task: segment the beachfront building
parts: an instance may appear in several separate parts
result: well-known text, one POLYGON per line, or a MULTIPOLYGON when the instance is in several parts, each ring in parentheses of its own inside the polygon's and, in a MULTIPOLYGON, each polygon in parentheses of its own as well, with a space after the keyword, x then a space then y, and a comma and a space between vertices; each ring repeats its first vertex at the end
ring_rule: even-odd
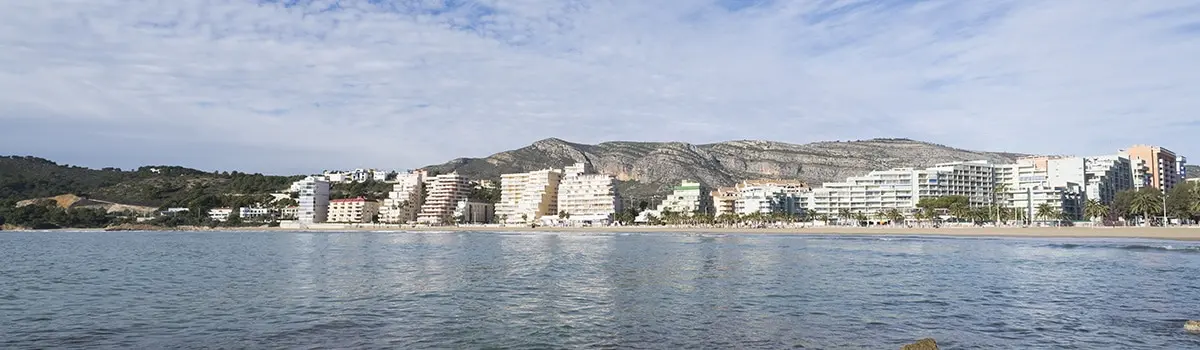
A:
POLYGON ((214 221, 223 222, 228 221, 233 212, 233 208, 213 208, 208 211, 208 215, 210 219, 214 221))
POLYGON ((296 215, 297 220, 301 223, 323 223, 327 221, 329 205, 330 184, 324 177, 318 176, 309 176, 292 184, 288 192, 298 193, 298 209, 296 215))
POLYGON ((417 223, 434 224, 446 224, 451 221, 458 202, 467 200, 471 187, 468 179, 456 173, 450 173, 427 178, 424 182, 426 186, 426 197, 417 218, 417 223))
POLYGON ((1066 219, 1075 220, 1082 217, 1082 209, 1087 196, 1085 188, 1089 181, 1097 188, 1097 196, 1105 192, 1104 188, 1119 188, 1123 185, 1117 183, 1123 176, 1111 173, 1122 171, 1120 158, 1097 157, 1094 163, 1090 158, 1058 156, 1021 157, 1016 163, 998 166, 996 183, 1004 190, 997 194, 997 204, 1022 213, 1022 217, 1029 221, 1066 219), (1048 204, 1052 210, 1062 214, 1052 218, 1044 218, 1036 211, 1044 204, 1048 204))
POLYGON ((994 190, 998 167, 986 161, 974 161, 943 163, 925 169, 899 168, 871 172, 862 177, 851 177, 842 182, 826 183, 820 188, 815 188, 808 196, 807 209, 813 210, 816 214, 836 217, 845 212, 873 215, 895 209, 907 215, 915 212, 920 199, 950 196, 963 196, 967 198, 971 207, 984 207, 994 202, 994 190))
POLYGON ((548 219, 557 215, 558 192, 563 172, 555 169, 546 169, 523 173, 501 174, 501 198, 496 207, 496 214, 504 223, 517 224, 526 224, 540 221, 544 218, 548 219))
POLYGON ((239 218, 248 221, 263 221, 273 219, 277 212, 271 208, 264 208, 242 207, 237 210, 239 218))
POLYGON ((612 176, 593 173, 592 169, 584 163, 578 163, 564 169, 564 176, 561 180, 557 192, 557 207, 558 215, 561 220, 571 224, 594 225, 610 224, 615 218, 616 213, 622 210, 616 187, 616 179, 612 176))
POLYGON ((371 223, 377 221, 380 206, 379 202, 374 200, 368 200, 359 196, 358 198, 331 200, 328 215, 328 222, 339 223, 371 223))
POLYGON ((1066 187, 1055 187, 1040 185, 1022 189, 1013 189, 1008 191, 1007 207, 1011 208, 1021 213, 1023 220, 1029 222, 1046 221, 1075 220, 1083 217, 1083 196, 1081 188, 1076 186, 1066 187), (1044 204, 1051 208, 1051 213, 1044 213, 1040 210, 1044 204))
POLYGON ((752 213, 772 214, 777 213, 790 214, 794 215, 804 213, 807 205, 807 193, 812 190, 804 182, 792 180, 748 180, 731 187, 722 187, 712 191, 713 213, 716 217, 733 214, 740 215, 748 215, 752 213))
POLYGON ((423 169, 396 175, 392 190, 382 204, 380 210, 380 220, 386 223, 401 224, 415 222, 424 202, 424 184, 428 174, 423 169))
POLYGON ((1117 193, 1133 189, 1135 185, 1133 168, 1129 159, 1122 154, 1090 157, 1086 157, 1085 192, 1085 200, 1095 200, 1104 205, 1110 205, 1115 198, 1117 193))
POLYGON ((280 209, 279 214, 279 218, 283 220, 296 220, 299 209, 299 206, 291 206, 280 209))
POLYGON ((712 213, 713 202, 710 191, 698 182, 683 180, 679 186, 675 186, 672 190, 672 194, 667 197, 654 209, 643 211, 636 219, 637 222, 648 222, 651 215, 660 218, 667 212, 682 214, 684 216, 690 216, 696 213, 712 213))
POLYGON ((1165 192, 1184 180, 1187 174, 1184 169, 1187 159, 1165 148, 1147 145, 1135 145, 1121 151, 1132 161, 1142 161, 1145 166, 1145 174, 1146 178, 1144 185, 1156 188, 1165 192))
POLYGON ((485 224, 494 222, 494 213, 495 207, 493 203, 477 202, 465 200, 457 203, 454 214, 455 224, 485 224))

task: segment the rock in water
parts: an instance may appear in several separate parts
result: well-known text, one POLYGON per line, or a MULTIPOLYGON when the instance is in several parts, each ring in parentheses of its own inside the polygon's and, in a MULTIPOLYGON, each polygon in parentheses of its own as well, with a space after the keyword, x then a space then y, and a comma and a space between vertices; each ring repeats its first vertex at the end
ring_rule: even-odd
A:
POLYGON ((935 340, 931 338, 925 338, 927 339, 922 339, 912 344, 906 345, 901 348, 901 350, 938 350, 938 346, 935 340))
POLYGON ((1187 331, 1193 333, 1200 333, 1200 321, 1194 320, 1190 320, 1185 323, 1184 328, 1187 331))

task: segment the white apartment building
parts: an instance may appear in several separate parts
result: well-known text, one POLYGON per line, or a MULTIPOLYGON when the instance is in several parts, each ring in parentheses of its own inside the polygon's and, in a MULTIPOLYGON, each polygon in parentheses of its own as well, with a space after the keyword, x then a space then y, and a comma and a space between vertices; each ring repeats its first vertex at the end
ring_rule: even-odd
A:
POLYGON ((897 209, 903 213, 910 214, 916 211, 918 202, 923 198, 932 198, 957 195, 967 197, 972 208, 986 206, 994 202, 994 190, 996 173, 996 167, 986 161, 942 163, 926 169, 902 168, 870 172, 865 176, 848 178, 845 182, 826 183, 820 188, 813 189, 808 198, 807 208, 813 210, 818 214, 837 216, 842 210, 870 215, 892 209, 897 209))
POLYGON ((486 224, 494 221, 494 213, 495 207, 493 203, 473 202, 465 200, 457 203, 454 214, 455 222, 459 224, 486 224))
POLYGON ((243 220, 248 220, 252 221, 263 220, 269 219, 274 217, 275 211, 271 208, 253 208, 243 207, 238 209, 238 213, 239 217, 243 220))
POLYGON ((309 176, 292 184, 289 192, 295 192, 299 194, 297 199, 298 205, 296 216, 297 220, 301 223, 322 223, 327 222, 329 206, 330 184, 324 177, 318 176, 309 176))
POLYGON ((638 222, 648 222, 650 214, 661 218, 664 212, 670 212, 683 214, 685 216, 690 216, 697 212, 708 213, 712 212, 713 200, 709 191, 700 183, 691 181, 683 180, 680 185, 673 188, 672 194, 663 200, 655 209, 643 211, 636 220, 638 222))
POLYGON ((711 196, 713 203, 713 215, 718 216, 729 214, 746 215, 757 212, 766 214, 775 213, 799 214, 804 212, 808 202, 806 194, 812 190, 804 182, 787 180, 748 180, 731 187, 720 188, 711 192, 711 196))
POLYGON ((1023 212, 1026 219, 1033 222, 1040 221, 1058 221, 1061 217, 1040 217, 1038 209, 1042 204, 1047 204, 1057 212, 1065 214, 1068 219, 1078 219, 1083 217, 1083 198, 1079 187, 1062 187, 1034 186, 1029 188, 1008 190, 1008 207, 1023 212))
POLYGON ((1094 200, 1106 205, 1111 204, 1117 193, 1131 189, 1135 187, 1134 174, 1130 161, 1127 157, 1120 155, 1087 157, 1086 164, 1087 168, 1085 182, 1085 199, 1094 200))
POLYGON ((380 205, 378 201, 370 200, 361 197, 349 199, 340 199, 330 201, 328 216, 328 222, 339 223, 371 223, 376 219, 379 212, 380 205))
POLYGON ((209 210, 208 214, 209 218, 214 221, 223 222, 228 221, 233 212, 233 208, 214 208, 209 210))
POLYGON ((330 183, 340 183, 363 182, 370 180, 381 182, 384 182, 387 178, 390 172, 373 169, 363 169, 359 168, 351 171, 341 171, 337 170, 333 171, 326 171, 322 174, 330 183))
POLYGON ((622 210, 616 187, 616 180, 613 176, 598 174, 589 174, 590 170, 582 162, 563 170, 567 175, 562 178, 557 193, 557 209, 561 216, 568 216, 563 219, 571 223, 584 224, 607 224, 613 222, 616 213, 622 210))
POLYGON ((468 199, 470 188, 469 179, 456 173, 450 173, 426 178, 426 196, 416 222, 430 224, 444 224, 453 217, 458 202, 468 199))
POLYGON ((299 206, 291 206, 280 209, 279 216, 280 214, 280 219, 287 220, 296 220, 299 209, 299 206))
POLYGON ((544 218, 549 219, 556 216, 558 212, 557 206, 559 186, 562 179, 562 171, 551 169, 542 170, 524 173, 502 174, 501 179, 501 198, 496 207, 496 215, 505 223, 531 223, 540 221, 544 218))
POLYGON ((395 184, 380 208, 381 221, 387 223, 408 223, 416 221, 424 201, 422 194, 427 173, 422 169, 410 172, 396 175, 395 184))

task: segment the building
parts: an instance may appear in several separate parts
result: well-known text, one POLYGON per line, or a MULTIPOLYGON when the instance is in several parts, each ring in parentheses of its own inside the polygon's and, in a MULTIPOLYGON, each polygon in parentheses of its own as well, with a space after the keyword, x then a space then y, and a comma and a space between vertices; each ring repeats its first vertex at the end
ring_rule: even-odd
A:
POLYGON ((608 224, 614 221, 616 213, 622 210, 620 200, 616 186, 616 179, 612 176, 592 173, 591 169, 584 163, 579 163, 564 169, 565 176, 561 179, 557 192, 557 209, 559 217, 564 221, 575 224, 593 225, 608 224))
POLYGON ((467 200, 471 187, 467 178, 456 173, 450 173, 425 178, 426 197, 417 218, 417 223, 434 224, 446 224, 452 219, 458 202, 467 200))
POLYGON ((655 209, 651 210, 643 211, 636 220, 638 222, 648 222, 651 215, 661 218, 667 212, 682 214, 684 216, 690 216, 696 213, 713 213, 713 200, 711 196, 711 192, 698 182, 683 180, 680 185, 672 188, 672 194, 665 198, 655 209))
POLYGON ((559 186, 562 178, 562 171, 551 169, 542 170, 524 173, 504 174, 501 177, 501 197, 499 202, 496 206, 496 214, 503 223, 532 223, 547 218, 556 217, 559 186))
POLYGON ((454 213, 455 223, 460 224, 483 224, 492 223, 494 220, 495 205, 491 203, 476 202, 465 200, 457 203, 456 208, 454 213))
POLYGON ((292 184, 290 192, 298 193, 298 207, 296 215, 297 220, 301 223, 322 223, 327 222, 329 206, 330 184, 324 177, 316 176, 309 176, 292 184))
POLYGON ((338 170, 330 171, 326 171, 322 174, 330 183, 344 183, 361 182, 374 181, 383 182, 387 180, 391 172, 372 169, 360 169, 349 171, 342 171, 338 170))
POLYGON ((233 208, 214 208, 209 210, 208 215, 210 219, 214 221, 223 222, 228 221, 233 212, 233 208))
POLYGON ((279 211, 279 219, 286 220, 296 220, 299 208, 298 206, 291 206, 283 208, 279 211))
POLYGON ((1147 180, 1144 184, 1161 190, 1165 192, 1184 180, 1186 175, 1185 167, 1186 159, 1165 148, 1147 145, 1135 145, 1121 152, 1128 156, 1131 161, 1144 161, 1147 180))
MULTIPOLYGON (((939 164, 926 169, 900 168, 871 172, 864 176, 848 178, 845 182, 826 183, 820 188, 813 189, 808 198, 807 208, 819 215, 835 217, 844 212, 872 215, 894 209, 906 214, 914 214, 921 199, 949 196, 963 196, 967 198, 971 207, 985 207, 995 202, 994 191, 998 171, 996 166, 985 161, 970 161, 939 164)), ((1015 176, 1015 168, 1005 168, 1006 176, 1015 176)))
POLYGON ((381 222, 398 224, 416 222, 424 201, 425 180, 428 176, 424 170, 418 170, 397 175, 395 179, 395 184, 380 208, 381 222))
POLYGON ((377 220, 380 206, 379 202, 359 197, 357 198, 332 200, 329 205, 328 218, 328 222, 339 223, 371 223, 377 220))
POLYGON ((238 215, 242 220, 253 221, 266 221, 274 218, 276 213, 272 208, 253 208, 243 207, 238 209, 238 215))
POLYGON ((731 187, 723 187, 711 192, 711 196, 713 204, 713 214, 718 217, 729 214, 746 215, 754 213, 773 214, 773 213, 796 214, 804 213, 808 202, 807 195, 811 190, 806 183, 792 180, 748 180, 731 187))
POLYGON ((1133 189, 1135 186, 1133 169, 1130 160, 1124 155, 1113 155, 1090 157, 1086 158, 1086 172, 1084 181, 1085 187, 1085 200, 1095 200, 1105 205, 1110 205, 1118 193, 1133 189))
POLYGON ((1033 222, 1040 221, 1058 221, 1062 219, 1073 220, 1081 219, 1083 215, 1083 201, 1081 188, 1075 187, 1062 187, 1034 186, 1029 188, 1008 190, 1009 197, 1007 206, 1021 212, 1026 220, 1033 222), (1041 215, 1039 208, 1044 204, 1048 205, 1057 215, 1050 217, 1041 215))

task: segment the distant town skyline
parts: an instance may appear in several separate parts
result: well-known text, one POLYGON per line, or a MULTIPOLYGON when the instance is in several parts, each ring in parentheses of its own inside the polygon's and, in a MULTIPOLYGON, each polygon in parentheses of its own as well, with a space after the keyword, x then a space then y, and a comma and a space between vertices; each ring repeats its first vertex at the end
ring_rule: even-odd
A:
POLYGON ((459 157, 483 157, 550 137, 590 144, 605 141, 675 141, 699 144, 744 139, 797 143, 900 136, 969 150, 1044 154, 1101 155, 1136 144, 1160 145, 1185 156, 1200 153, 1200 102, 1194 58, 1200 56, 1200 8, 1191 1, 1116 2, 924 1, 801 1, 733 0, 652 2, 496 1, 168 1, 152 2, 43 0, 9 3, 0 19, 0 154, 35 156, 87 167, 132 167, 162 164, 213 170, 292 174, 361 167, 403 169, 441 163, 459 157))

